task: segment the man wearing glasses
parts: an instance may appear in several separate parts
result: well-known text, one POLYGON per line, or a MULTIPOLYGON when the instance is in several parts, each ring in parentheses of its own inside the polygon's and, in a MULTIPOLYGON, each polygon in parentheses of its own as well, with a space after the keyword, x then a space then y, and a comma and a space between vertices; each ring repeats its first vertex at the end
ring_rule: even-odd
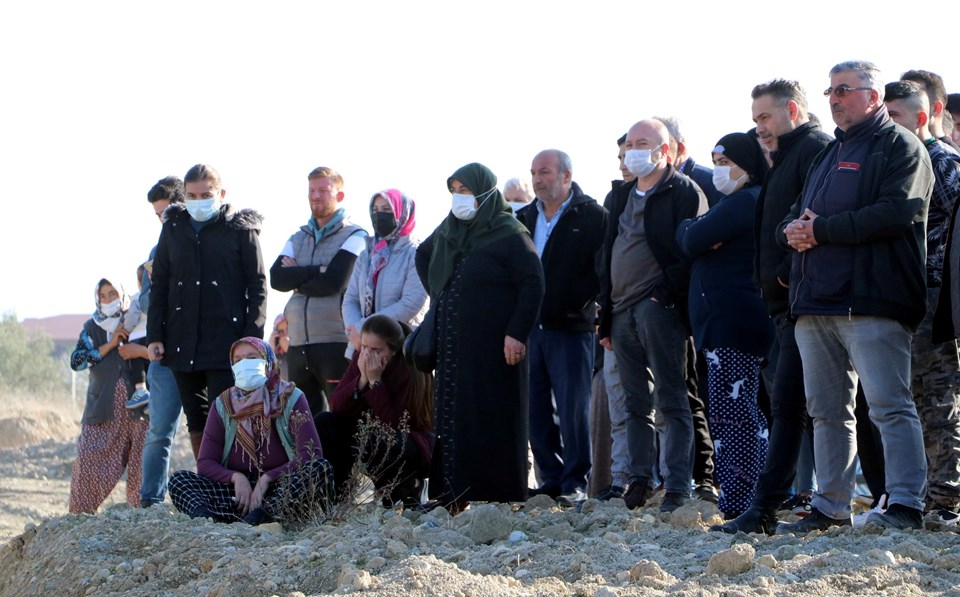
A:
POLYGON ((837 64, 830 72, 831 86, 825 91, 837 129, 836 136, 813 163, 797 203, 778 228, 780 242, 794 250, 790 280, 790 309, 797 321, 795 335, 803 363, 808 412, 813 421, 819 491, 813 496, 811 513, 799 522, 779 525, 778 532, 797 534, 851 524, 850 502, 854 485, 856 452, 854 406, 858 377, 883 442, 889 508, 868 518, 867 524, 904 529, 922 527, 926 471, 922 433, 910 387, 911 336, 926 313, 925 222, 934 182, 929 156, 917 136, 895 125, 883 104, 884 92, 879 70, 870 62, 854 61, 837 64))

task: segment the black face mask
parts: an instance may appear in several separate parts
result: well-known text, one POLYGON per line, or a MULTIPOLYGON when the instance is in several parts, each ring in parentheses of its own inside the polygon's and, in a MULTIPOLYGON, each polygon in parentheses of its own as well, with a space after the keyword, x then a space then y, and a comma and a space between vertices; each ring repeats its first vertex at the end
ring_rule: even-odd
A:
POLYGON ((376 211, 371 214, 371 218, 374 231, 377 237, 382 238, 386 237, 396 229, 397 225, 397 220, 392 212, 386 212, 376 211))

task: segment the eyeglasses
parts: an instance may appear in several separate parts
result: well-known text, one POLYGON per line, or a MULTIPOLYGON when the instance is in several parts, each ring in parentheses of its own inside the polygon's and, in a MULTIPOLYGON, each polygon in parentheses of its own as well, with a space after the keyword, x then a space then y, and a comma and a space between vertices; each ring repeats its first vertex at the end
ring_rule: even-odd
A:
POLYGON ((828 97, 832 94, 836 95, 836 97, 841 98, 845 97, 850 91, 871 90, 873 89, 870 87, 850 87, 846 85, 841 85, 835 88, 831 87, 827 88, 823 93, 824 97, 828 97))

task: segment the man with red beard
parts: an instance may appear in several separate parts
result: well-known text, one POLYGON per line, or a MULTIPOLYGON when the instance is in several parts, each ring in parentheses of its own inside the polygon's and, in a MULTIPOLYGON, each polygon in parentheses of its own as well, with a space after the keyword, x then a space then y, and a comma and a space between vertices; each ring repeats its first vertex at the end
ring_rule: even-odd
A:
POLYGON ((328 410, 327 400, 349 363, 344 355, 348 345, 341 313, 342 296, 348 285, 357 256, 364 250, 366 233, 361 227, 350 222, 340 204, 344 198, 342 177, 332 169, 319 166, 308 175, 309 187, 308 194, 311 216, 307 223, 292 235, 270 270, 271 286, 278 291, 294 291, 283 312, 288 325, 289 347, 287 362, 289 379, 306 394, 313 415, 328 410))

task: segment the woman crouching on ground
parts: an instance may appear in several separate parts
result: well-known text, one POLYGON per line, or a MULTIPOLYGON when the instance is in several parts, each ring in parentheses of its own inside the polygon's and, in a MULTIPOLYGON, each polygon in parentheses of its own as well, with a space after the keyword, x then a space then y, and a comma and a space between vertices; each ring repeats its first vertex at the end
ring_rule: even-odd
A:
POLYGON ((358 455, 363 465, 362 473, 372 478, 377 488, 382 491, 385 507, 401 502, 406 506, 418 505, 423 479, 428 476, 433 445, 433 376, 419 371, 403 359, 402 349, 407 330, 395 319, 378 313, 365 319, 360 331, 360 350, 355 353, 348 368, 330 399, 330 412, 319 413, 315 419, 326 455, 333 467, 337 493, 346 487, 358 455), (386 434, 374 424, 368 434, 358 433, 364 414, 369 412, 388 428, 386 434))
POLYGON ((319 438, 304 394, 292 384, 281 380, 275 355, 269 345, 257 338, 245 337, 235 342, 229 350, 235 384, 217 398, 208 416, 199 453, 197 472, 180 470, 170 478, 169 493, 176 508, 193 518, 204 517, 223 522, 243 521, 255 525, 270 521, 293 522, 308 520, 322 509, 330 495, 330 465, 324 460, 319 438))

